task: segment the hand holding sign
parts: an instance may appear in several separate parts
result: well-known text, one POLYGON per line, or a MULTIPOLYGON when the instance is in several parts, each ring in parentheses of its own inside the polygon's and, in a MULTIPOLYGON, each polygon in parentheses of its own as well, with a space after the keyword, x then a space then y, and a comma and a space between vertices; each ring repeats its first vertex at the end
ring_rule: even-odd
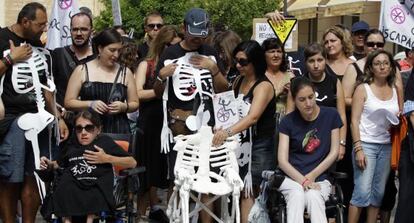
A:
POLYGON ((281 42, 284 45, 290 34, 295 26, 297 22, 297 19, 287 18, 282 22, 276 23, 270 19, 268 21, 269 24, 277 37, 281 42))

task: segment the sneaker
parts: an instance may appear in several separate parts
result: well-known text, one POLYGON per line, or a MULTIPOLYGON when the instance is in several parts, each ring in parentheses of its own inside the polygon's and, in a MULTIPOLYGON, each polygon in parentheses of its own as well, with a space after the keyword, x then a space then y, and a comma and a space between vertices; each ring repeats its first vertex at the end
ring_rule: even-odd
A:
POLYGON ((169 219, 165 213, 162 209, 159 209, 155 211, 150 211, 148 218, 149 219, 154 220, 160 223, 169 223, 169 219))

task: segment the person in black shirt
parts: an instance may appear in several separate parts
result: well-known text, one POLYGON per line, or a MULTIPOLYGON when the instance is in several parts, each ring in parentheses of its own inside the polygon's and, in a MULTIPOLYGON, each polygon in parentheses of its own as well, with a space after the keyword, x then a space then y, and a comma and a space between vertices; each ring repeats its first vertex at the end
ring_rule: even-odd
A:
POLYGON ((101 135, 102 124, 98 114, 94 112, 86 111, 80 111, 75 118, 75 129, 76 137, 72 137, 71 139, 62 150, 58 161, 52 161, 45 157, 41 157, 41 170, 63 168, 63 172, 58 177, 59 179, 53 192, 53 211, 56 216, 65 218, 63 222, 71 222, 71 216, 80 216, 87 215, 87 223, 92 223, 94 216, 102 211, 110 211, 114 210, 113 184, 114 180, 113 165, 125 168, 133 168, 137 165, 135 159, 114 142, 109 136, 101 135))
POLYGON ((147 56, 149 49, 150 46, 152 42, 158 34, 160 29, 163 27, 164 23, 163 19, 160 13, 156 12, 151 12, 145 17, 144 22, 144 29, 146 33, 146 35, 145 42, 139 45, 138 48, 138 55, 140 59, 141 60, 142 60, 147 56))
MULTIPOLYGON (((305 58, 306 67, 308 72, 306 75, 312 82, 314 84, 315 88, 316 103, 320 106, 332 107, 337 109, 341 117, 342 123, 346 123, 345 103, 344 95, 341 83, 337 77, 332 75, 327 75, 325 71, 326 67, 326 51, 324 47, 317 43, 313 43, 306 48, 304 52, 305 58)), ((345 153, 346 137, 346 124, 344 124, 340 129, 340 152, 339 150, 338 160, 342 159, 345 153)))
MULTIPOLYGON (((40 40, 41 34, 47 30, 47 16, 45 7, 38 3, 29 3, 24 6, 19 13, 17 23, 0 30, 0 54, 3 58, 0 64, 0 74, 3 75, 2 98, 4 105, 6 114, 4 119, 0 121, 0 136, 1 140, 0 149, 0 208, 1 217, 4 223, 15 223, 17 204, 19 197, 22 202, 22 216, 24 222, 34 222, 37 211, 40 204, 40 198, 33 173, 34 169, 34 159, 31 147, 25 147, 24 130, 20 129, 17 124, 17 118, 26 113, 37 113, 38 111, 35 94, 34 90, 21 94, 16 91, 12 83, 14 64, 31 58, 33 47, 42 47, 40 40), (11 50, 10 54, 3 54, 7 49, 11 50)), ((54 102, 53 92, 44 91, 45 106, 48 111, 58 117, 54 102)), ((67 128, 63 120, 59 120, 59 129, 63 140, 67 138, 68 134, 67 128)), ((29 87, 35 73, 29 73, 25 84, 29 87)), ((39 72, 39 78, 41 82, 45 81, 47 72, 39 72)), ((49 147, 39 146, 41 154, 46 152, 43 148, 49 147)), ((47 141, 40 135, 39 135, 39 142, 47 141)))
POLYGON ((88 14, 83 12, 79 12, 71 17, 71 29, 72 45, 67 46, 54 49, 51 53, 53 61, 53 71, 55 82, 57 89, 57 103, 63 107, 65 94, 66 92, 68 82, 71 75, 76 66, 83 64, 95 58, 96 56, 90 44, 90 40, 92 32, 92 19, 88 14))

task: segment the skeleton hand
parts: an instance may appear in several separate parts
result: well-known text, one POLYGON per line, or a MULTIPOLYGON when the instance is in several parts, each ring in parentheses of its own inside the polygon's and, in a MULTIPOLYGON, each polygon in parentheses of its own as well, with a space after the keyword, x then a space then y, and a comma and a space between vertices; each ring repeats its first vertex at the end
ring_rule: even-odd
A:
POLYGON ((170 64, 166 66, 165 66, 160 70, 159 75, 161 79, 166 79, 168 77, 173 75, 177 66, 179 65, 175 63, 172 63, 170 64))
POLYGON ((28 44, 24 44, 18 47, 15 46, 12 40, 9 40, 10 48, 10 55, 14 63, 22 61, 24 61, 30 58, 32 54, 32 49, 30 45, 28 44))

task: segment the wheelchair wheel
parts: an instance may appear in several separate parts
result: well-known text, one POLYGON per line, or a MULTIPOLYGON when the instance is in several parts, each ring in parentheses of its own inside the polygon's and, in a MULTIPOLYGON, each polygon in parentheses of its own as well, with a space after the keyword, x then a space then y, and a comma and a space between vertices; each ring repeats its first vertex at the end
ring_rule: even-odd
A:
POLYGON ((343 204, 344 200, 344 197, 342 189, 340 185, 338 184, 335 185, 336 188, 336 192, 335 192, 337 196, 338 200, 338 202, 339 204, 343 204))
POLYGON ((340 205, 342 204, 338 204, 336 208, 337 211, 335 212, 337 212, 335 218, 335 222, 338 223, 344 223, 344 208, 340 205))
POLYGON ((287 223, 286 207, 287 206, 279 206, 278 214, 277 217, 278 223, 287 223))

